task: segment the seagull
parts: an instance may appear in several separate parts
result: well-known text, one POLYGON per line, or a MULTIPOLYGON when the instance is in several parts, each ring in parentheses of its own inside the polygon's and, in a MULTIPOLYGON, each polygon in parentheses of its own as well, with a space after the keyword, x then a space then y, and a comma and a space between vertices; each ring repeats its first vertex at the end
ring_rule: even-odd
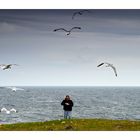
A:
POLYGON ((16 64, 2 64, 1 63, 0 68, 4 70, 8 69, 12 69, 10 68, 15 65, 15 66, 19 66, 16 64))
POLYGON ((82 11, 75 12, 73 13, 72 18, 73 19, 74 19, 76 15, 84 15, 82 14, 86 12, 90 13, 90 11, 88 10, 80 10, 82 11))
POLYGON ((9 112, 13 112, 17 113, 17 110, 13 108, 9 110, 11 111, 9 112))
POLYGON ((5 109, 7 108, 2 108, 0 111, 1 112, 6 112, 6 114, 11 114, 9 113, 13 112, 17 113, 17 110, 13 108, 9 110, 5 109))
POLYGON ((61 30, 67 32, 67 35, 70 35, 71 31, 75 29, 77 29, 81 30, 81 27, 74 27, 69 30, 67 30, 63 28, 59 28, 54 30, 54 32, 61 30))
POLYGON ((18 90, 25 90, 23 88, 11 87, 5 87, 9 89, 10 89, 14 92, 16 92, 18 90))
POLYGON ((108 67, 111 67, 112 68, 114 72, 116 77, 117 77, 117 73, 116 68, 112 65, 114 64, 112 64, 105 62, 100 64, 96 67, 99 67, 105 64, 107 68, 108 67))

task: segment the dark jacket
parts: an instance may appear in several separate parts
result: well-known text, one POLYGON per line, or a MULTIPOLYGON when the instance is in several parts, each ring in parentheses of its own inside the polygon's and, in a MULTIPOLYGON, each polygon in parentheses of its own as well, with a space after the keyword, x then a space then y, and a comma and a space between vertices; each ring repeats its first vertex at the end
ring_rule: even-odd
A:
POLYGON ((63 100, 61 104, 62 106, 63 104, 63 109, 66 111, 72 111, 73 103, 73 101, 71 100, 63 100), (68 105, 64 104, 66 103, 70 104, 68 105))

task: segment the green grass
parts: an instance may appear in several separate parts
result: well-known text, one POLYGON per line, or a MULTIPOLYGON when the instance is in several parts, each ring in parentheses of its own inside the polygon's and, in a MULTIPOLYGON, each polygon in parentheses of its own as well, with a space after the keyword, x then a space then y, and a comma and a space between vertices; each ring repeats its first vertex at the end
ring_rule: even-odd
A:
POLYGON ((8 124, 0 125, 0 130, 3 131, 139 131, 140 129, 140 121, 121 120, 114 120, 96 119, 72 119, 70 120, 59 120, 44 122, 38 122, 26 123, 8 124))

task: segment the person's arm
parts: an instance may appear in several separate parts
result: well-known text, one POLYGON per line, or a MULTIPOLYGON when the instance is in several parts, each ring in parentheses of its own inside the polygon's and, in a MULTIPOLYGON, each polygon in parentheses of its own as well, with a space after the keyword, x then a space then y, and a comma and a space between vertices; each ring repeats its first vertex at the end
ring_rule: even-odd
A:
POLYGON ((70 105, 73 106, 74 105, 72 99, 70 105))
POLYGON ((64 99, 61 103, 61 105, 64 105, 64 99))

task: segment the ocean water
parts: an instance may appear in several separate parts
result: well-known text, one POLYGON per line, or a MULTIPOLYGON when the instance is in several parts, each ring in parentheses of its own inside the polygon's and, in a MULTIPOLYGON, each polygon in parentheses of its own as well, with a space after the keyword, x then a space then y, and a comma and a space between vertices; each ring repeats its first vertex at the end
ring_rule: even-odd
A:
POLYGON ((140 120, 140 87, 22 87, 26 91, 22 91, 12 92, 11 90, 4 88, 0 88, 0 108, 4 107, 8 109, 14 108, 19 112, 7 114, 3 112, 0 112, 0 123, 9 123, 26 122, 45 121, 59 119, 63 119, 63 109, 60 102, 64 99, 65 95, 70 95, 72 100, 73 100, 74 104, 72 115, 73 118, 93 118, 116 119, 125 119, 140 120))

